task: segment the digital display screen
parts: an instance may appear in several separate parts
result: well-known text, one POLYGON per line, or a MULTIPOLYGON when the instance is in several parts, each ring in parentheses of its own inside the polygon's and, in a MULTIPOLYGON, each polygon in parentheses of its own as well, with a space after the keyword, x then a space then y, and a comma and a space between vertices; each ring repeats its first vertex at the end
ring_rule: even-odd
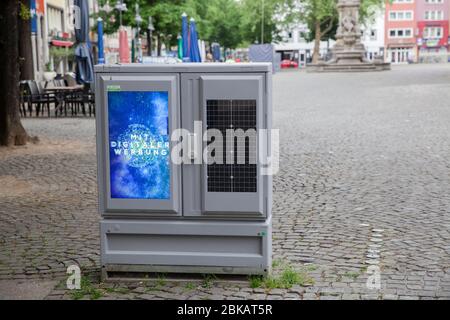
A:
POLYGON ((111 198, 152 199, 170 199, 170 158, 168 104, 168 92, 162 91, 155 92, 145 91, 108 91, 109 150, 110 184, 111 198))

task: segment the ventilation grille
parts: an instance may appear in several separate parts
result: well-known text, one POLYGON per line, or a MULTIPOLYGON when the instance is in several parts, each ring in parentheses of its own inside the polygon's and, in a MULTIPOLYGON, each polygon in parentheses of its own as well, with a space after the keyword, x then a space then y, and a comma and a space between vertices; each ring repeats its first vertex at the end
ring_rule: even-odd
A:
MULTIPOLYGON (((207 184, 208 192, 257 192, 257 172, 256 157, 257 153, 256 142, 256 100, 207 100, 207 130, 214 129, 221 131, 223 139, 222 144, 215 143, 211 153, 208 153, 211 157, 216 159, 216 163, 207 165, 207 184), (227 137, 227 129, 231 129, 235 130, 240 129, 248 133, 255 133, 245 138, 245 144, 238 143, 238 139, 227 137), (217 160, 216 151, 220 155, 221 163, 217 160)), ((214 137, 207 147, 211 147, 215 140, 214 137)))

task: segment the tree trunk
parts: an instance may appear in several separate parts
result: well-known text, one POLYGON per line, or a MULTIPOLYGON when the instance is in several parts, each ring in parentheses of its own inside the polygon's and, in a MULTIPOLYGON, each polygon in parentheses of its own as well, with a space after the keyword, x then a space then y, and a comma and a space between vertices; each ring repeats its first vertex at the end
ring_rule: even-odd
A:
POLYGON ((315 32, 314 47, 312 61, 314 63, 318 63, 318 62, 320 58, 320 43, 322 35, 321 34, 321 24, 319 20, 316 20, 315 23, 315 32))
MULTIPOLYGON (((32 48, 31 39, 31 23, 30 19, 23 19, 19 18, 19 27, 18 25, 20 35, 19 39, 20 73, 20 80, 30 80, 34 79, 33 72, 32 48)), ((20 0, 21 4, 25 6, 29 11, 29 0, 20 0)))
POLYGON ((3 0, 0 9, 0 30, 4 30, 0 34, 0 69, 0 145, 25 145, 28 139, 28 136, 20 121, 19 108, 19 31, 18 27, 19 21, 19 0, 3 0))
POLYGON ((161 37, 158 33, 157 38, 157 55, 158 57, 161 56, 161 50, 162 44, 161 37))

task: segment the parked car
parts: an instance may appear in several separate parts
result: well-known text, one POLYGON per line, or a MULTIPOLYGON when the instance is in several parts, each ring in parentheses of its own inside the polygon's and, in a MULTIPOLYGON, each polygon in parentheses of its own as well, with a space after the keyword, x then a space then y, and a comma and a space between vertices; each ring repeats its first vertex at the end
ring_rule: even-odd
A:
POLYGON ((292 60, 289 60, 285 59, 287 60, 282 60, 281 63, 281 67, 282 69, 287 68, 298 68, 298 64, 297 62, 292 60))

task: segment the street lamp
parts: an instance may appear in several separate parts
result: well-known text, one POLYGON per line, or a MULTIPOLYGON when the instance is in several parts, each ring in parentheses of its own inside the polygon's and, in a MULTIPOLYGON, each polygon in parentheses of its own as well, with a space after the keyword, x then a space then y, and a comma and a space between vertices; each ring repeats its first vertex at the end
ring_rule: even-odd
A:
POLYGON ((122 63, 129 63, 130 61, 129 50, 128 39, 126 31, 124 27, 123 26, 122 16, 122 12, 127 11, 127 8, 125 3, 123 3, 123 0, 117 0, 114 8, 119 11, 119 26, 120 24, 119 31, 119 61, 122 63))
POLYGON ((152 33, 155 29, 153 24, 152 22, 152 18, 150 15, 148 18, 147 41, 147 45, 148 47, 147 54, 148 56, 152 56, 152 33))
POLYGON ((164 44, 165 33, 164 35, 164 33, 160 33, 159 36, 157 48, 157 55, 160 56, 162 55, 162 44, 164 44))
POLYGON ((123 3, 123 0, 117 0, 115 7, 115 9, 119 10, 119 18, 120 26, 122 26, 122 12, 127 11, 126 3, 123 3))
POLYGON ((142 60, 142 52, 140 38, 140 24, 141 24, 143 20, 139 13, 139 5, 140 4, 136 3, 135 8, 136 12, 135 19, 137 25, 136 38, 137 59, 140 63, 142 60))
POLYGON ((264 4, 265 6, 264 0, 262 0, 262 4, 260 5, 262 5, 261 12, 262 17, 261 18, 261 44, 264 44, 264 4))

